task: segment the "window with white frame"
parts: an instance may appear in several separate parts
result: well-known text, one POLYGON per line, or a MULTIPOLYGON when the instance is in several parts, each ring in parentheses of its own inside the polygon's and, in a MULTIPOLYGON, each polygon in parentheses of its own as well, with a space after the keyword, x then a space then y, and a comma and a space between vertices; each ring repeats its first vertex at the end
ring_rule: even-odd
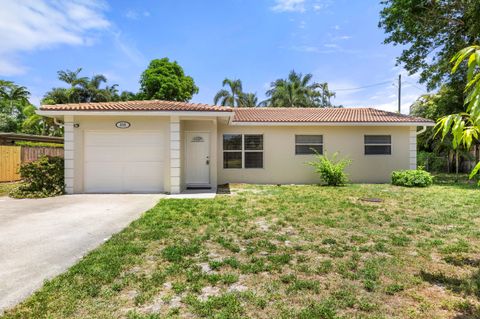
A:
POLYGON ((252 168, 263 168, 263 135, 259 134, 223 134, 223 166, 225 169, 252 168))
POLYGON ((323 135, 295 135, 295 155, 308 155, 317 153, 319 154, 323 154, 323 135))
POLYGON ((391 141, 391 135, 364 135, 364 145, 365 155, 391 155, 392 144, 391 141))

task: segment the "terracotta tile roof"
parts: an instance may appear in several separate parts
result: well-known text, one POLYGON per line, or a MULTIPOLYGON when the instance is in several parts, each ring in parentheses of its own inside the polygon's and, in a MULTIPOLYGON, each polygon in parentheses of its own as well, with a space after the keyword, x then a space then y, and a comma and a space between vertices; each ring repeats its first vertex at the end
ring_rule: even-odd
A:
POLYGON ((323 123, 336 122, 344 123, 349 122, 361 123, 366 122, 391 123, 398 122, 415 122, 429 124, 435 123, 431 120, 370 108, 240 108, 235 110, 233 122, 319 122, 323 123))
POLYGON ((232 112, 232 108, 229 107, 215 106, 205 104, 201 104, 182 102, 155 100, 143 100, 141 101, 130 101, 108 102, 86 103, 57 104, 53 105, 42 105, 39 110, 46 111, 122 111, 199 111, 232 112))
POLYGON ((318 122, 322 123, 337 122, 341 123, 352 122, 376 122, 380 123, 411 122, 429 124, 433 124, 433 121, 426 119, 370 108, 270 108, 266 107, 252 108, 235 108, 182 102, 155 100, 143 100, 141 101, 109 102, 87 103, 58 104, 54 105, 42 105, 39 110, 46 111, 100 111, 104 112, 113 111, 193 111, 234 112, 233 122, 296 122, 313 123, 318 122))

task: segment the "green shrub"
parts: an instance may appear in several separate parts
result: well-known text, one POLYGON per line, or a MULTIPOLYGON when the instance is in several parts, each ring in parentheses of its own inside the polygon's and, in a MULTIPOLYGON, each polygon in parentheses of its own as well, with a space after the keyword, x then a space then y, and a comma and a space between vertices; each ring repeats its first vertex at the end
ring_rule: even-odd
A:
POLYGON ((430 173, 425 171, 422 169, 418 169, 414 170, 410 170, 394 171, 392 174, 392 183, 393 185, 409 187, 426 187, 432 185, 433 181, 433 177, 430 173))
POLYGON ((42 156, 36 161, 23 164, 20 169, 20 173, 24 182, 21 186, 11 192, 9 196, 16 198, 41 198, 61 195, 64 194, 64 159, 60 157, 42 156))
POLYGON ((19 141, 15 142, 16 147, 17 146, 34 147, 40 147, 59 148, 63 148, 64 146, 64 144, 52 143, 44 142, 40 142, 22 141, 19 141))
POLYGON ((316 153, 314 161, 308 162, 308 165, 312 166, 315 170, 320 176, 322 182, 330 186, 340 186, 346 184, 348 181, 347 175, 344 171, 351 163, 351 161, 347 159, 343 159, 337 160, 338 153, 334 153, 331 159, 327 158, 327 154, 323 155, 316 153))

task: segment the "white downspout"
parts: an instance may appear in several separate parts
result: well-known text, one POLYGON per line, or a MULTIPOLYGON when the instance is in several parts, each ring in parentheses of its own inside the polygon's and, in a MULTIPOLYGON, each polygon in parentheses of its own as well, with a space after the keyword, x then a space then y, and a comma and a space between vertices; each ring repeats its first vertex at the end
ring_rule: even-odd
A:
POLYGON ((416 136, 417 136, 425 132, 427 128, 427 126, 423 126, 421 130, 416 132, 416 136))
POLYGON ((57 126, 62 127, 64 127, 64 124, 59 122, 58 121, 56 117, 53 117, 54 122, 57 126))

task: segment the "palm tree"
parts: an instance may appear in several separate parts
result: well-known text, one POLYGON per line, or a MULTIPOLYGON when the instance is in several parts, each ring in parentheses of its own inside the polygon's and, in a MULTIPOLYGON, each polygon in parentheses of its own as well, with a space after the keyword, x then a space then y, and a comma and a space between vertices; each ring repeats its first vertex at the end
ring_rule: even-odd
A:
POLYGON ((274 107, 320 107, 331 106, 330 99, 335 93, 328 91, 328 84, 324 83, 311 83, 313 76, 312 74, 303 75, 292 70, 286 79, 279 79, 271 83, 271 87, 265 94, 270 97, 267 103, 274 107))
POLYGON ((73 88, 79 85, 83 85, 88 82, 88 78, 86 77, 80 77, 78 76, 79 74, 82 70, 83 69, 78 67, 76 71, 66 70, 61 70, 57 72, 58 76, 58 79, 68 84, 70 84, 71 88, 73 88))
POLYGON ((107 78, 103 75, 99 74, 93 76, 80 86, 82 87, 81 93, 83 102, 102 102, 109 101, 109 93, 104 90, 100 88, 101 84, 107 82, 107 78))
POLYGON ((238 101, 239 105, 237 106, 242 107, 257 107, 262 105, 262 103, 259 103, 258 100, 256 93, 242 93, 239 97, 238 101))
POLYGON ((1 97, 8 101, 9 109, 5 110, 13 116, 16 110, 19 115, 23 107, 28 102, 28 98, 30 95, 30 93, 25 86, 10 85, 8 89, 5 87, 0 87, 0 97, 1 97), (15 106, 14 108, 14 102, 17 102, 15 106))
POLYGON ((225 106, 231 106, 235 107, 239 106, 239 99, 242 94, 242 83, 240 79, 233 80, 225 78, 222 83, 222 87, 229 86, 229 91, 225 89, 218 91, 214 98, 214 103, 216 106, 220 100, 220 105, 225 106))

